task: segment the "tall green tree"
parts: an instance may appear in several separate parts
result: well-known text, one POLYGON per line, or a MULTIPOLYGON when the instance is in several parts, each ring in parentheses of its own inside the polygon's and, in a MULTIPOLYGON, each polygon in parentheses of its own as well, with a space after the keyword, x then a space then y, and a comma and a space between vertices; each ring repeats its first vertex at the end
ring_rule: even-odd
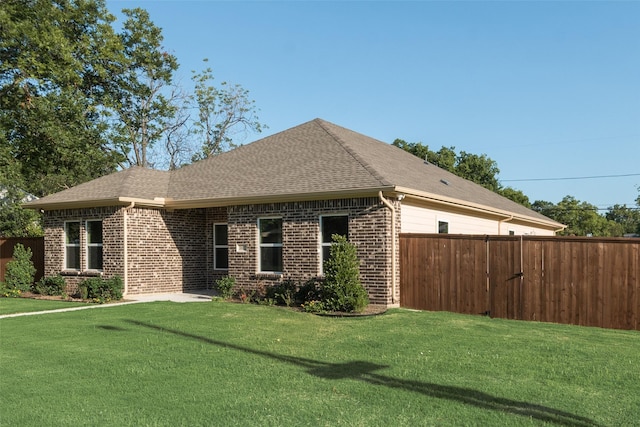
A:
POLYGON ((38 212, 21 208, 21 204, 28 200, 28 194, 23 190, 24 184, 19 168, 18 162, 11 156, 10 147, 6 144, 0 144, 0 237, 37 237, 43 235, 41 220, 41 216, 38 212))
POLYGON ((640 228, 640 210, 638 209, 630 208, 625 205, 616 204, 608 209, 608 210, 605 214, 605 218, 618 224, 621 226, 622 234, 632 234, 637 232, 640 228))
POLYGON ((0 11, 0 137, 9 149, 9 155, 16 160, 23 181, 24 191, 40 196, 66 188, 115 170, 117 158, 108 148, 104 137, 106 105, 110 102, 110 95, 113 82, 111 77, 121 58, 121 48, 111 26, 114 18, 107 11, 102 0, 4 0, 0 11))
POLYGON ((580 201, 571 196, 565 196, 557 205, 547 201, 535 201, 532 205, 532 209, 567 226, 565 230, 560 233, 564 235, 587 236, 598 236, 602 237, 619 236, 623 235, 623 229, 622 225, 614 221, 608 219, 598 213, 597 207, 589 203, 580 201))
POLYGON ((117 80, 116 101, 113 108, 116 118, 111 135, 114 150, 123 156, 126 161, 121 166, 139 166, 148 167, 152 166, 149 156, 150 151, 173 125, 173 120, 178 109, 172 89, 173 78, 178 66, 177 58, 165 50, 162 45, 163 37, 160 29, 151 20, 147 11, 140 8, 122 10, 127 18, 123 25, 123 30, 119 37, 123 47, 124 57, 117 80))
POLYGON ((515 189, 511 187, 502 187, 497 192, 501 195, 519 204, 528 208, 531 208, 531 203, 529 197, 527 196, 520 190, 515 189))

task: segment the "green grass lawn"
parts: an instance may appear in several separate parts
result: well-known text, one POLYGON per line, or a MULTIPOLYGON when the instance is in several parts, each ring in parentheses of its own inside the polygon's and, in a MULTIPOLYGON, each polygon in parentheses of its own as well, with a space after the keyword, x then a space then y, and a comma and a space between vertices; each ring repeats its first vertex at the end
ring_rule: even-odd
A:
POLYGON ((24 298, 0 298, 0 315, 32 312, 52 310, 64 308, 78 307, 89 304, 83 303, 67 301, 51 300, 43 300, 24 298))
POLYGON ((173 426, 219 425, 224 426, 428 426, 528 426, 551 425, 580 426, 627 426, 640 424, 640 332, 521 322, 451 314, 392 310, 381 316, 362 318, 328 318, 271 307, 218 302, 182 303, 158 302, 0 320, 0 426, 54 425, 173 426))

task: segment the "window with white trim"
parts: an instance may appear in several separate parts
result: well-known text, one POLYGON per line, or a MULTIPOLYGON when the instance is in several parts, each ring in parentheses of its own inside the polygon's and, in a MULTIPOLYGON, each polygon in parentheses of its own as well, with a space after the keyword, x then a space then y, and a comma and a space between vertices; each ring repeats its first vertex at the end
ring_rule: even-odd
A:
POLYGON ((102 220, 86 220, 87 249, 86 247, 87 255, 87 270, 103 270, 103 245, 102 224, 102 220))
POLYGON ((64 223, 65 243, 65 253, 64 268, 68 270, 80 270, 80 221, 70 221, 64 223))
POLYGON ((226 223, 214 223, 213 242, 214 264, 214 269, 219 270, 228 270, 228 228, 226 223))
POLYGON ((330 253, 330 249, 333 243, 332 236, 335 234, 347 237, 348 238, 348 215, 324 215, 320 217, 320 230, 321 260, 321 272, 323 271, 325 262, 329 259, 330 253))
POLYGON ((282 248, 282 218, 258 218, 259 244, 259 271, 270 273, 281 273, 283 269, 282 248))
POLYGON ((449 232, 449 223, 448 221, 440 220, 438 222, 438 233, 441 234, 448 234, 449 232))

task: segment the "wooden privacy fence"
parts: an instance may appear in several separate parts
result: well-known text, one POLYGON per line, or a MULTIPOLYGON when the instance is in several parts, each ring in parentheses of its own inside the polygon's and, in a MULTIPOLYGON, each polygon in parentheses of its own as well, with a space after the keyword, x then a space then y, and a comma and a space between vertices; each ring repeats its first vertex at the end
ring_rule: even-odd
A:
POLYGON ((400 234, 400 303, 402 307, 436 311, 448 311, 470 314, 487 314, 493 317, 602 327, 607 328, 640 330, 640 239, 519 236, 487 236, 400 234))
POLYGON ((32 254, 33 252, 32 260, 36 269, 35 281, 37 281, 44 276, 44 238, 4 238, 0 237, 0 282, 4 281, 6 268, 7 263, 12 260, 13 253, 15 245, 20 243, 27 247, 31 248, 32 254))

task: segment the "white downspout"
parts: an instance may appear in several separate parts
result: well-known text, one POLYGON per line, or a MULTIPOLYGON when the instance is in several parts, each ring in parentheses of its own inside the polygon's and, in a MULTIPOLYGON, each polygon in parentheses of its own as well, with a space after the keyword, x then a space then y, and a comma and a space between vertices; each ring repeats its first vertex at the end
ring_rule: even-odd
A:
POLYGON ((123 292, 123 296, 126 296, 128 291, 128 239, 127 214, 130 210, 134 208, 136 202, 132 201, 130 204, 123 209, 123 263, 124 267, 123 278, 123 284, 124 288, 123 292))
POLYGON ((384 205, 390 209, 392 217, 391 218, 392 249, 392 304, 396 304, 396 271, 396 227, 395 223, 396 211, 392 203, 385 199, 381 190, 378 194, 380 200, 384 205))

